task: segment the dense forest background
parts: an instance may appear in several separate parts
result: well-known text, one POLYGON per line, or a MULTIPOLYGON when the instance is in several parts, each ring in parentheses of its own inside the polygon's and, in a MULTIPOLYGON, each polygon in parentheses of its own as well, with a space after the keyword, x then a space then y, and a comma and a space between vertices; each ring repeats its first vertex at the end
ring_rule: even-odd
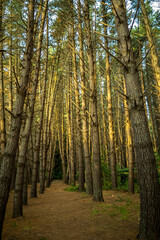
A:
POLYGON ((159 221, 160 217, 160 192, 158 171, 160 164, 160 29, 159 2, 139 0, 132 1, 116 0, 109 1, 54 0, 32 0, 28 1, 18 0, 0 0, 0 167, 0 206, 2 210, 0 214, 1 230, 10 189, 14 190, 13 217, 23 216, 23 204, 27 204, 27 185, 31 184, 31 197, 37 197, 37 182, 40 182, 40 193, 44 193, 45 187, 49 187, 53 178, 62 178, 65 183, 78 186, 79 191, 85 191, 93 196, 94 201, 103 201, 102 187, 106 189, 122 189, 127 190, 131 193, 140 192, 141 202, 140 239, 160 239, 160 233, 159 221))

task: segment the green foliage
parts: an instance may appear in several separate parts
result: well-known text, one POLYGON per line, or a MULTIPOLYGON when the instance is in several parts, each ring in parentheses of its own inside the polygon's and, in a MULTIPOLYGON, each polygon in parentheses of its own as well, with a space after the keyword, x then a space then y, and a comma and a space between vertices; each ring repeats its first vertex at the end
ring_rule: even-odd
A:
POLYGON ((109 168, 107 167, 106 163, 102 162, 101 165, 102 172, 103 178, 103 189, 110 190, 112 189, 111 184, 111 172, 109 168))
POLYGON ((76 186, 72 185, 74 186, 71 186, 67 188, 64 189, 64 191, 73 192, 77 192, 79 190, 79 186, 78 185, 76 186))
MULTIPOLYGON (((118 166, 116 171, 117 173, 117 182, 118 186, 117 189, 119 190, 128 191, 128 179, 129 169, 127 168, 120 168, 118 166)), ((101 165, 102 169, 103 183, 103 189, 107 190, 111 190, 112 189, 111 182, 111 172, 109 168, 107 167, 106 163, 102 162, 101 165)), ((139 186, 137 182, 137 178, 135 176, 134 180, 135 188, 135 193, 139 193, 140 191, 139 186)), ((136 170, 135 168, 135 172, 136 174, 136 170)), ((159 175, 160 177, 160 173, 159 171, 159 175)))

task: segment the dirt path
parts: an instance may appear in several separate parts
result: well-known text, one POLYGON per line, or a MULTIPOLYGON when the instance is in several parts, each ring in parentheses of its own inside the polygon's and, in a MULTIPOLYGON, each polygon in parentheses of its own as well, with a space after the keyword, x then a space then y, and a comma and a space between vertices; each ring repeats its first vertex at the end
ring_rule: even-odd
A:
POLYGON ((37 199, 29 199, 29 205, 24 208, 24 216, 16 219, 11 219, 12 211, 12 205, 13 193, 11 193, 8 205, 4 224, 4 228, 2 240, 81 240, 134 240, 138 231, 139 196, 137 194, 133 196, 122 192, 104 191, 104 203, 93 202, 91 197, 89 197, 84 193, 63 191, 67 187, 62 181, 54 181, 50 188, 45 191, 45 194, 39 195, 37 199))

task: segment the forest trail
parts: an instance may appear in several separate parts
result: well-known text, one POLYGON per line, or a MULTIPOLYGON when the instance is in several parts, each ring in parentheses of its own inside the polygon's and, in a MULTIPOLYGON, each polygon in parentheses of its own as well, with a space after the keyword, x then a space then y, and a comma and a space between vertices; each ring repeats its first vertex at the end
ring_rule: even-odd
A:
POLYGON ((103 191, 105 203, 92 202, 92 196, 88 196, 84 193, 63 191, 68 187, 61 181, 53 181, 51 187, 46 189, 45 194, 38 195, 38 198, 34 199, 29 199, 29 205, 24 207, 24 216, 16 219, 11 218, 12 214, 12 205, 13 193, 10 193, 10 195, 5 218, 3 234, 2 240, 123 240, 132 240, 136 239, 136 234, 138 233, 139 203, 139 194, 131 195, 127 193, 108 190, 110 191, 103 191))

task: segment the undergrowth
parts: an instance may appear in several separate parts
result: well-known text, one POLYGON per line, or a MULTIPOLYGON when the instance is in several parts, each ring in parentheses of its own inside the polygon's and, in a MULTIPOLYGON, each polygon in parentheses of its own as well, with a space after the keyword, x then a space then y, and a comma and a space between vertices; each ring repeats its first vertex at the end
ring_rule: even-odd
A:
POLYGON ((76 186, 71 186, 69 187, 64 189, 64 191, 73 192, 77 192, 79 189, 78 185, 76 186))

